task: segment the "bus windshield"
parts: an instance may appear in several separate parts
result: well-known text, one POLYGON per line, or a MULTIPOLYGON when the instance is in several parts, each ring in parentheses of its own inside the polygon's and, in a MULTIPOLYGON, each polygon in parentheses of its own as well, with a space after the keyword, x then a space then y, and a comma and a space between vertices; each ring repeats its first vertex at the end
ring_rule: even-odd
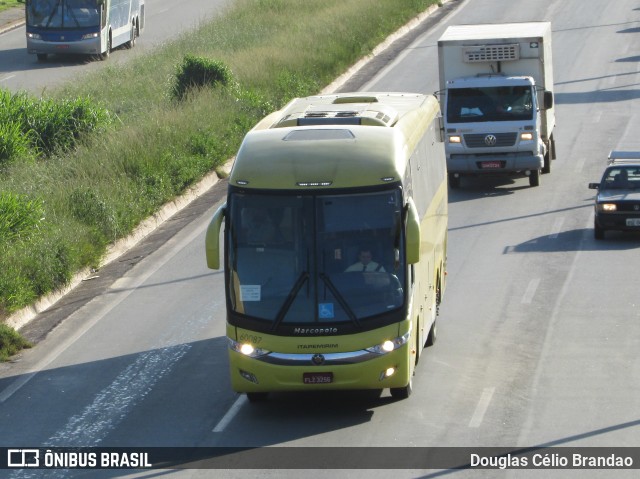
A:
POLYGON ((454 88, 447 90, 447 119, 449 123, 460 123, 477 122, 500 121, 529 120, 533 119, 534 103, 533 87, 519 85, 517 86, 509 86, 474 88, 454 88))
POLYGON ((227 233, 230 307, 237 313, 256 319, 269 321, 273 330, 284 324, 327 324, 351 322, 357 326, 371 318, 404 306, 405 276, 403 241, 401 190, 397 187, 391 190, 357 194, 329 195, 254 194, 235 192, 230 195, 227 233))
POLYGON ((70 29, 81 28, 100 25, 100 17, 97 0, 28 0, 26 20, 28 25, 32 27, 47 28, 63 28, 70 29))

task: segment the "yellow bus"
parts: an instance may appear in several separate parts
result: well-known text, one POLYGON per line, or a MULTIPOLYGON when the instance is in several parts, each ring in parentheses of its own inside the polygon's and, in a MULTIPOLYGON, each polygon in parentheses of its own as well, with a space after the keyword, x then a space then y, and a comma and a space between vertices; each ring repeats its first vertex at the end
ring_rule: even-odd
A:
POLYGON ((263 400, 269 392, 389 388, 393 398, 407 398, 412 390, 412 377, 422 349, 436 340, 436 317, 445 287, 448 208, 446 165, 440 111, 436 97, 409 93, 348 93, 297 98, 262 120, 245 136, 230 174, 226 203, 215 212, 206 234, 206 263, 211 270, 224 267, 231 382, 234 391, 247 394, 249 401, 263 400), (220 258, 221 237, 224 244, 223 265, 220 258))

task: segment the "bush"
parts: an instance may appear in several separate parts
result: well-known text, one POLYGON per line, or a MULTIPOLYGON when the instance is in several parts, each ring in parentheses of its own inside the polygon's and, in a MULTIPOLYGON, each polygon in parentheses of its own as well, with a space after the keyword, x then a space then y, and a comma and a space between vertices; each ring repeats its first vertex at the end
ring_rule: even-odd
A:
POLYGON ((0 243, 4 243, 19 237, 27 238, 44 218, 44 209, 42 200, 31 199, 25 195, 19 195, 9 192, 0 192, 0 243))
POLYGON ((173 97, 182 100, 190 89, 208 86, 214 87, 219 84, 223 86, 231 86, 233 83, 233 76, 231 70, 223 62, 190 55, 186 55, 183 60, 182 64, 177 67, 173 89, 173 97))
POLYGON ((15 331, 11 328, 5 325, 0 323, 0 361, 6 361, 11 356, 22 350, 20 349, 31 347, 30 343, 24 339, 15 331))

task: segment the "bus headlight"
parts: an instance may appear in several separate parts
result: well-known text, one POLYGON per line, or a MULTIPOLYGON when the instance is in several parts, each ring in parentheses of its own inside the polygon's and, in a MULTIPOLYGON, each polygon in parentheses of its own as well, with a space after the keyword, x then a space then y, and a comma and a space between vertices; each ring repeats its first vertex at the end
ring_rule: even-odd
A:
POLYGON ((395 338, 390 340, 387 340, 382 343, 366 349, 367 351, 381 355, 386 354, 395 350, 399 348, 408 342, 410 336, 410 332, 408 332, 400 337, 395 338))
POLYGON ((41 36, 39 34, 35 33, 29 33, 31 32, 27 33, 27 37, 30 39, 39 40, 41 39, 41 36))
POLYGON ((250 357, 255 358, 266 355, 270 353, 270 351, 261 348, 257 348, 250 343, 240 343, 229 338, 229 346, 232 350, 240 353, 246 356, 250 357))
POLYGON ((97 33, 93 32, 95 33, 91 33, 83 35, 82 35, 81 39, 84 40, 97 38, 99 37, 99 33, 97 33))

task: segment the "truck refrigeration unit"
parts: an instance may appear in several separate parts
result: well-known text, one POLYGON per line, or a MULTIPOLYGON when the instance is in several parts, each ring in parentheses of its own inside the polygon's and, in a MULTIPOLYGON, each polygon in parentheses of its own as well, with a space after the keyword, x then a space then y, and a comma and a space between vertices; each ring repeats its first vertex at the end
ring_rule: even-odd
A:
POLYGON ((551 26, 549 22, 528 22, 526 23, 459 25, 448 27, 438 42, 439 74, 440 86, 439 96, 444 117, 446 139, 445 146, 450 188, 458 188, 462 176, 497 174, 528 177, 530 186, 539 186, 540 173, 549 173, 555 154, 553 132, 554 124, 551 26))

